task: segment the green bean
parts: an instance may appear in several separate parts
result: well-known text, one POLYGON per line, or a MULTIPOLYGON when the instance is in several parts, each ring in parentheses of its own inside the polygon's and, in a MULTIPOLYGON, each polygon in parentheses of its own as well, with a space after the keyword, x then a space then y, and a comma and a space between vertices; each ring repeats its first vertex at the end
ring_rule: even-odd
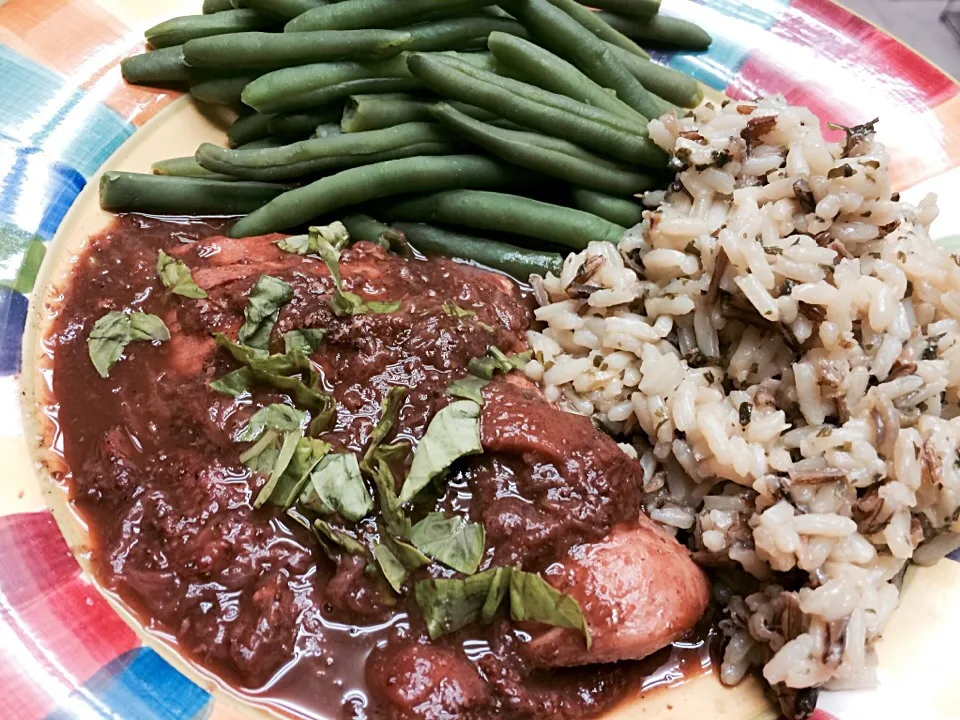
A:
POLYGON ((378 130, 310 139, 273 149, 250 151, 226 149, 210 143, 203 143, 196 153, 197 161, 208 170, 232 175, 246 179, 268 181, 290 179, 332 168, 370 163, 366 159, 374 154, 399 152, 411 146, 440 146, 446 149, 454 147, 455 134, 435 123, 408 123, 399 126, 378 130))
POLYGON ((527 282, 531 274, 545 275, 548 271, 559 275, 564 260, 559 253, 526 249, 501 242, 477 237, 420 223, 397 222, 393 224, 394 228, 403 232, 414 247, 426 255, 440 255, 470 260, 490 268, 504 272, 523 282, 527 282))
POLYGON ((312 30, 335 30, 358 29, 373 27, 389 28, 426 20, 460 15, 490 4, 490 0, 389 0, 350 0, 311 10, 291 20, 285 27, 285 32, 300 32, 312 30))
POLYGON ((183 16, 170 19, 152 27, 145 32, 146 41, 157 49, 182 44, 192 39, 231 33, 264 29, 270 26, 270 22, 252 10, 240 9, 219 12, 206 15, 183 16))
MULTIPOLYGON (((563 11, 599 39, 613 44, 641 57, 648 58, 649 54, 628 37, 608 24, 602 17, 579 4, 577 0, 551 0, 549 1, 563 11)), ((509 10, 512 15, 522 22, 520 8, 525 0, 505 0, 501 4, 509 10)))
POLYGON ((334 103, 325 107, 307 110, 297 113, 275 115, 271 118, 269 129, 271 134, 281 138, 294 141, 310 137, 317 129, 322 124, 337 122, 343 111, 341 103, 334 103))
POLYGON ((230 127, 227 131, 228 141, 231 147, 235 148, 249 142, 267 137, 271 134, 269 125, 274 116, 254 112, 247 115, 241 115, 230 127))
POLYGON ((624 64, 647 89, 667 101, 681 107, 692 108, 698 106, 703 99, 703 90, 699 83, 693 78, 681 72, 645 59, 634 56, 614 46, 610 46, 611 50, 619 57, 624 64))
POLYGON ((576 249, 583 249, 590 241, 604 241, 618 243, 624 232, 625 228, 588 213, 523 197, 494 192, 475 190, 447 190, 422 197, 388 204, 384 212, 391 219, 446 223, 481 229, 514 233, 564 245, 576 249))
POLYGON ((381 244, 381 237, 384 233, 392 231, 391 227, 367 215, 359 214, 352 214, 342 217, 341 221, 347 229, 351 242, 363 241, 381 244))
MULTIPOLYGON (((409 122, 419 122, 430 121, 434 118, 430 110, 435 100, 400 93, 396 94, 366 95, 351 96, 344 107, 341 125, 343 132, 351 133, 390 127, 409 122)), ((450 105, 471 117, 488 122, 497 121, 497 116, 475 107, 451 101, 450 105)))
POLYGON ((578 209, 596 215, 609 221, 628 228, 639 224, 642 220, 643 206, 633 200, 612 196, 605 193, 583 188, 572 188, 573 205, 578 209))
POLYGON ((663 185, 660 178, 635 171, 632 167, 613 162, 591 153, 568 141, 535 133, 496 128, 471 118, 446 104, 438 104, 431 109, 434 116, 472 142, 506 162, 530 169, 574 184, 620 195, 630 195, 663 185))
POLYGON ((121 71, 125 81, 132 84, 161 86, 182 84, 188 81, 187 67, 184 61, 183 45, 176 45, 143 53, 126 58, 121 61, 121 71))
POLYGON ((208 14, 235 9, 230 0, 203 0, 202 11, 204 14, 208 14))
POLYGON ((246 143, 237 147, 236 150, 251 150, 281 147, 286 143, 274 137, 266 137, 246 143))
POLYGON ((227 182, 196 178, 187 178, 120 172, 105 172, 100 179, 100 204, 102 209, 115 212, 135 212, 168 215, 188 216, 195 215, 234 215, 248 213, 263 206, 286 190, 284 186, 245 182, 227 182))
POLYGON ((190 94, 199 101, 212 104, 235 106, 241 105, 242 99, 242 92, 247 85, 259 76, 255 74, 200 81, 190 86, 190 94))
POLYGON ((407 49, 413 51, 440 51, 445 50, 486 49, 486 38, 493 32, 500 32, 525 37, 529 37, 525 28, 514 20, 482 15, 444 19, 397 29, 412 35, 412 43, 407 49))
MULTIPOLYGON (((614 90, 620 100, 647 118, 656 118, 670 110, 670 106, 649 92, 610 50, 606 43, 589 31, 563 9, 553 4, 556 0, 519 0, 516 4, 517 17, 528 27, 553 51, 569 60, 586 75, 601 86, 614 90)), ((570 0, 574 7, 592 16, 590 11, 570 0)))
POLYGON ((645 19, 626 18, 610 13, 594 13, 624 34, 635 38, 673 45, 681 48, 695 50, 706 50, 713 40, 710 35, 697 25, 681 19, 662 15, 658 15, 645 19))
POLYGON ((489 36, 488 45, 498 63, 518 79, 532 83, 542 88, 621 115, 641 123, 647 120, 607 90, 582 73, 574 66, 539 46, 520 38, 494 32, 489 36))
POLYGON ((631 122, 622 117, 556 94, 535 88, 445 59, 416 53, 409 61, 411 71, 427 86, 439 94, 485 109, 522 126, 540 128, 546 134, 576 142, 618 159, 660 167, 666 165, 666 155, 650 141, 645 127, 631 122))
MULTIPOLYGON (((323 91, 361 81, 402 81, 399 91, 418 87, 408 68, 405 54, 383 61, 362 63, 349 61, 318 63, 274 71, 263 76, 246 88, 243 94, 243 102, 263 112, 289 111, 317 106, 324 103, 316 101, 317 95, 326 95, 323 91)), ((392 84, 380 83, 387 86, 392 84)))
POLYGON ((262 15, 285 20, 291 19, 308 11, 327 4, 325 0, 243 0, 244 5, 253 9, 262 15))
POLYGON ((342 60, 375 60, 393 57, 410 45, 413 38, 409 33, 386 30, 351 30, 347 31, 320 31, 286 34, 280 33, 246 32, 189 40, 184 47, 184 56, 187 64, 193 67, 220 69, 277 69, 323 62, 342 60))
POLYGON ((237 179, 231 176, 210 171, 199 165, 194 157, 183 157, 181 158, 174 158, 153 163, 151 169, 157 175, 179 177, 198 178, 233 182, 237 179))
POLYGON ((626 17, 647 18, 657 14, 661 4, 660 0, 577 0, 581 5, 615 13, 626 17))
POLYGON ((293 227, 342 208, 401 193, 414 192, 428 192, 450 187, 491 187, 522 183, 530 178, 518 174, 516 168, 504 165, 489 158, 473 155, 457 155, 442 157, 414 157, 389 161, 345 170, 279 196, 268 204, 238 222, 231 231, 232 238, 258 235, 293 227))

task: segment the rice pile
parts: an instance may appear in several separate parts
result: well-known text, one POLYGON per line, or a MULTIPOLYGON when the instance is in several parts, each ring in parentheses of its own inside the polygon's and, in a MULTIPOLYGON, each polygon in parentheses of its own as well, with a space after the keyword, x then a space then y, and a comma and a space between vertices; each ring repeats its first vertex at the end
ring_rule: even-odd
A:
POLYGON ((936 248, 926 230, 938 212, 932 195, 912 207, 890 191, 885 148, 873 140, 873 123, 847 129, 844 143, 825 142, 814 114, 773 97, 755 102, 706 103, 685 117, 666 116, 650 123, 650 136, 670 154, 678 177, 666 192, 648 194, 645 222, 629 231, 619 247, 600 242, 567 259, 560 277, 532 278, 544 329, 528 336, 536 357, 525 368, 553 402, 593 418, 641 459, 646 508, 651 517, 680 534, 701 563, 719 569, 715 591, 727 615, 721 624, 727 640, 720 676, 727 685, 739 682, 751 666, 759 666, 789 715, 801 718, 812 712, 819 686, 832 689, 866 687, 874 683, 875 645, 898 601, 898 586, 906 560, 930 563, 960 544, 960 495, 960 394, 960 259, 936 248), (727 582, 748 572, 752 582, 727 582))

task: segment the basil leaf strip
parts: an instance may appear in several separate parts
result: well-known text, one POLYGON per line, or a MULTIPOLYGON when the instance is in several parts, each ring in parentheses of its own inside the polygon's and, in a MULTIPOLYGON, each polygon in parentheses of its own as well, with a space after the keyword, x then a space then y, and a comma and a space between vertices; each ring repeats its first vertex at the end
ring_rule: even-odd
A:
POLYGON ((525 572, 515 568, 511 571, 510 584, 510 603, 511 617, 517 621, 531 620, 559 627, 579 630, 585 635, 586 649, 590 650, 592 639, 588 626, 579 604, 574 598, 557 590, 538 574, 525 572))
POLYGON ((343 247, 349 242, 350 237, 347 229, 341 222, 337 221, 326 226, 314 226, 309 228, 309 234, 288 237, 278 241, 277 245, 283 251, 300 255, 319 254, 319 244, 322 240, 336 249, 343 247))
POLYGON ((411 529, 411 521, 406 517, 396 491, 395 479, 384 453, 384 448, 395 448, 399 446, 380 446, 374 453, 369 467, 369 471, 374 481, 380 512, 387 532, 398 538, 407 538, 411 529))
POLYGON ((310 482, 305 493, 314 492, 323 505, 350 521, 357 522, 367 515, 373 508, 373 501, 361 476, 359 465, 356 456, 352 453, 336 453, 325 456, 311 473, 310 482))
POLYGON ((391 587, 399 594, 401 592, 403 583, 412 571, 429 564, 430 560, 417 549, 406 543, 395 540, 382 533, 383 540, 375 545, 373 549, 375 557, 380 568, 391 587))
POLYGON ((162 285, 175 294, 194 299, 202 299, 208 297, 207 293, 196 284, 189 268, 185 263, 166 254, 162 249, 158 253, 157 272, 162 285))
POLYGON ((365 556, 367 555, 366 547, 355 538, 347 533, 334 527, 323 520, 318 519, 314 521, 313 526, 318 539, 325 550, 332 558, 337 553, 331 554, 330 549, 326 542, 328 541, 338 548, 352 555, 365 556))
POLYGON ((267 482, 261 489, 253 503, 255 509, 259 508, 268 501, 280 479, 287 469, 297 449, 298 444, 302 436, 300 430, 296 432, 289 432, 285 433, 282 445, 267 482))
POLYGON ((409 537, 412 544, 423 553, 451 568, 467 575, 475 573, 483 557, 485 538, 483 524, 469 522, 459 516, 444 517, 443 513, 432 512, 411 528, 409 537))
POLYGON ((471 359, 468 368, 469 373, 476 376, 490 381, 497 371, 508 373, 514 370, 521 370, 532 357, 531 351, 508 356, 492 344, 484 357, 471 359))
POLYGON ((436 639, 478 621, 488 622, 492 620, 507 594, 511 572, 510 567, 496 567, 463 579, 430 579, 417 582, 415 586, 415 599, 423 615, 431 639, 436 639))
POLYGON ((393 427, 396 421, 407 390, 399 386, 393 386, 388 389, 381 406, 380 417, 369 438, 366 450, 361 463, 361 468, 366 472, 371 473, 370 464, 376 451, 393 427))
POLYGON ((293 457, 286 471, 275 487, 270 497, 270 502, 280 506, 287 510, 296 503, 310 479, 310 474, 316 466, 331 450, 331 446, 326 442, 307 437, 301 437, 298 443, 293 457))
POLYGON ((278 403, 266 406, 258 410, 250 419, 248 423, 235 439, 238 442, 250 442, 258 440, 261 436, 265 429, 280 432, 293 432, 301 430, 307 418, 304 413, 287 405, 278 403))
POLYGON ((150 341, 163 342, 170 339, 169 331, 159 317, 141 312, 126 313, 112 310, 96 321, 88 337, 88 353, 95 368, 102 378, 107 378, 112 367, 121 357, 126 346, 132 341, 150 341))
MULTIPOLYGON (((340 252, 335 246, 321 237, 316 238, 316 251, 326 265, 334 282, 334 295, 330 302, 330 307, 338 317, 366 314, 366 313, 383 314, 395 312, 400 306, 400 302, 366 301, 357 294, 343 290, 343 284, 339 266, 340 252)), ((311 243, 313 243, 316 228, 312 227, 310 231, 311 243)))
POLYGON ((289 354, 296 349, 307 355, 317 350, 326 334, 326 330, 321 328, 300 328, 302 329, 292 330, 283 335, 285 352, 289 354))
POLYGON ((443 408, 434 416, 416 449, 410 471, 398 497, 402 503, 408 502, 435 478, 445 473, 454 462, 461 457, 482 453, 480 434, 480 405, 470 400, 458 400, 443 408))
POLYGON ((451 384, 446 390, 446 394, 453 397, 457 397, 474 401, 479 405, 483 406, 482 390, 490 381, 472 375, 468 375, 451 384))
POLYGON ((241 342, 249 346, 263 350, 268 350, 270 336, 281 307, 293 298, 293 289, 289 284, 277 278, 267 275, 260 275, 248 298, 248 303, 244 313, 246 321, 239 331, 238 337, 241 342))
POLYGON ((462 308, 452 301, 445 301, 442 306, 443 311, 448 315, 455 318, 472 318, 476 317, 476 313, 474 311, 462 308))

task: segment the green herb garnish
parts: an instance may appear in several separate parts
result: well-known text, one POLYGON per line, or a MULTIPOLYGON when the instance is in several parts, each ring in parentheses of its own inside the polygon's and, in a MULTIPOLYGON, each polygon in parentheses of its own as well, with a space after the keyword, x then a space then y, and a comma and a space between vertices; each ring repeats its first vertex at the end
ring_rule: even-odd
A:
POLYGON ((417 582, 415 586, 415 598, 424 618, 431 639, 436 639, 478 621, 490 623, 508 593, 511 567, 498 567, 461 579, 430 579, 417 582))
POLYGON ((288 354, 296 350, 308 355, 318 349, 327 331, 321 328, 301 328, 303 329, 291 330, 283 335, 285 351, 288 354))
POLYGON ((484 357, 471 359, 468 368, 470 374, 490 381, 497 371, 508 373, 514 370, 522 370, 526 363, 532 359, 532 351, 510 355, 505 354, 495 346, 491 345, 484 357))
POLYGON ((293 288, 283 280, 267 275, 260 275, 248 298, 248 304, 244 311, 245 321, 238 334, 240 342, 251 347, 263 350, 268 350, 270 336, 279 314, 279 309, 293 298, 293 288))
POLYGON ((108 378, 111 367, 120 359, 125 348, 130 342, 139 341, 163 342, 170 339, 170 334, 162 320, 157 316, 140 312, 125 313, 116 311, 111 311, 96 321, 88 338, 88 350, 92 363, 102 378, 108 378))
POLYGON ((301 497, 301 501, 306 505, 320 514, 336 513, 348 520, 356 522, 365 517, 374 507, 372 498, 363 481, 356 456, 352 453, 327 454, 316 466, 310 475, 310 481, 301 497))
POLYGON ((410 471, 402 488, 399 498, 402 504, 411 500, 414 496, 435 478, 446 472, 453 462, 462 457, 482 453, 480 435, 480 405, 470 400, 459 400, 441 409, 432 419, 415 452, 410 471))
POLYGON ((264 407, 255 412, 245 427, 234 439, 238 442, 252 442, 258 440, 266 429, 280 432, 293 432, 301 430, 306 421, 306 414, 285 404, 275 403, 264 407))
POLYGON ((446 394, 455 397, 471 400, 482 406, 483 404, 482 390, 490 381, 473 375, 468 375, 451 384, 446 390, 446 394))
POLYGON ((173 293, 186 297, 196 299, 208 298, 207 293, 195 283, 189 268, 185 263, 166 254, 164 251, 160 250, 158 256, 157 271, 162 285, 173 293))
POLYGON ((554 626, 583 631, 588 651, 592 641, 590 631, 578 602, 574 598, 555 589, 540 575, 512 568, 510 580, 510 605, 511 617, 517 621, 531 620, 554 626))
POLYGON ((482 524, 469 522, 459 516, 444 517, 443 513, 432 512, 411 528, 410 539, 415 547, 426 555, 466 575, 475 573, 483 557, 485 536, 482 524))

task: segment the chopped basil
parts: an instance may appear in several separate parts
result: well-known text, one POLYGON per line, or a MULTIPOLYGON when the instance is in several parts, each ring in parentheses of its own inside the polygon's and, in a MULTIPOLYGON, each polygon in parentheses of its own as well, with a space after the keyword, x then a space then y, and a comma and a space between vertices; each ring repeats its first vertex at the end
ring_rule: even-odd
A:
MULTIPOLYGON (((381 314, 396 312, 400 306, 400 302, 366 301, 357 294, 343 290, 343 285, 339 265, 340 254, 338 248, 321 237, 316 240, 316 252, 325 263, 334 281, 334 296, 330 302, 330 307, 337 316, 344 316, 359 315, 368 313, 381 314)), ((318 228, 310 228, 311 234, 311 244, 314 240, 314 232, 318 228)))
POLYGON ((411 571, 424 567, 430 563, 430 559, 411 545, 391 538, 387 534, 382 534, 382 541, 374 546, 374 554, 384 576, 395 592, 400 593, 404 582, 411 571))
POLYGON ((318 349, 327 331, 321 328, 303 328, 290 331, 283 335, 285 350, 288 354, 296 349, 305 354, 310 354, 318 349))
POLYGON ((406 389, 399 386, 393 386, 388 389, 381 406, 380 417, 370 436, 361 464, 362 469, 366 472, 371 472, 370 465, 375 452, 391 430, 398 416, 400 408, 406 393, 406 389))
POLYGON ((468 369, 471 374, 488 380, 492 379, 497 370, 507 374, 514 370, 521 370, 532 357, 531 351, 508 356, 496 347, 491 345, 484 357, 471 359, 468 369))
POLYGON ((310 474, 316 466, 331 450, 331 446, 326 442, 307 437, 301 437, 293 457, 285 473, 274 488, 270 498, 272 503, 288 509, 298 500, 310 478, 310 474))
POLYGON ((215 391, 235 397, 248 393, 250 387, 253 383, 253 372, 248 368, 242 368, 227 374, 208 385, 215 391))
POLYGON ((457 516, 445 517, 443 513, 432 512, 411 528, 410 539, 415 547, 426 555, 466 575, 475 573, 483 557, 485 538, 483 524, 467 522, 463 517, 457 516))
POLYGON ((334 548, 332 553, 327 541, 335 547, 352 555, 363 556, 367 555, 366 547, 355 538, 344 531, 338 529, 321 519, 315 519, 313 526, 317 537, 325 551, 333 558, 340 553, 334 548))
POLYGON ((375 452, 369 467, 369 471, 374 481, 380 511, 386 530, 395 537, 402 538, 408 537, 411 529, 411 522, 405 515, 400 501, 396 493, 395 479, 383 452, 384 448, 397 446, 382 446, 375 452))
POLYGON ((538 574, 525 572, 515 568, 511 571, 510 584, 510 605, 511 617, 517 621, 531 620, 554 626, 578 630, 584 634, 587 650, 591 645, 591 634, 578 602, 572 597, 557 590, 538 574))
POLYGON ((476 313, 474 311, 462 308, 455 303, 450 301, 445 301, 442 306, 443 311, 448 315, 455 318, 471 318, 476 317, 476 313))
POLYGON ((96 321, 88 338, 88 350, 92 363, 102 378, 107 378, 111 368, 120 358, 127 345, 134 341, 150 341, 163 342, 170 339, 170 334, 162 320, 157 316, 140 312, 125 313, 116 311, 111 311, 96 321))
POLYGON ((207 293, 196 284, 188 267, 185 263, 168 255, 164 251, 160 250, 158 255, 157 270, 161 283, 164 287, 170 289, 172 293, 190 298, 199 299, 208 298, 207 293))
POLYGON ((451 384, 446 390, 446 394, 455 397, 471 400, 482 406, 483 402, 482 391, 483 387, 487 385, 489 381, 473 375, 468 375, 451 384))
POLYGON ((293 432, 301 430, 306 420, 304 413, 287 405, 278 403, 266 406, 258 410, 251 418, 247 425, 235 438, 237 442, 250 442, 258 440, 266 429, 281 432, 293 432))
POLYGON ((308 235, 291 236, 278 241, 277 245, 282 251, 303 255, 319 253, 319 244, 321 240, 338 249, 349 243, 349 232, 341 222, 337 221, 327 226, 318 226, 310 227, 308 235))
POLYGON ((462 457, 482 453, 480 434, 480 406, 475 402, 468 400, 458 400, 441 409, 432 419, 415 452, 410 471, 402 488, 399 498, 402 503, 410 501, 421 490, 435 478, 446 472, 453 462, 462 457))
POLYGON ((319 508, 326 508, 353 522, 359 521, 373 509, 373 500, 363 481, 356 456, 352 453, 327 454, 310 474, 310 483, 301 497, 309 507, 316 509, 318 505, 311 501, 313 495, 319 501, 319 508))
POLYGON ((303 437, 299 429, 295 432, 289 432, 285 433, 282 445, 272 468, 267 482, 261 489, 254 502, 254 508, 259 508, 269 500, 281 477, 286 471, 297 449, 299 441, 303 437))
POLYGON ((268 430, 261 436, 257 442, 240 455, 240 460, 242 464, 253 472, 264 473, 270 473, 279 455, 280 447, 278 431, 268 430))
POLYGON ((417 582, 415 586, 416 601, 423 615, 431 639, 436 639, 478 621, 491 622, 508 591, 511 568, 498 567, 461 579, 430 579, 417 582))
POLYGON ((260 275, 248 298, 248 304, 244 312, 245 322, 239 331, 238 338, 245 345, 263 350, 268 350, 270 336, 279 314, 279 309, 293 298, 293 289, 289 284, 277 278, 267 275, 260 275))
POLYGON ((373 552, 378 565, 387 581, 393 590, 398 594, 402 591, 402 586, 409 574, 408 570, 385 543, 376 543, 373 548, 373 552))

